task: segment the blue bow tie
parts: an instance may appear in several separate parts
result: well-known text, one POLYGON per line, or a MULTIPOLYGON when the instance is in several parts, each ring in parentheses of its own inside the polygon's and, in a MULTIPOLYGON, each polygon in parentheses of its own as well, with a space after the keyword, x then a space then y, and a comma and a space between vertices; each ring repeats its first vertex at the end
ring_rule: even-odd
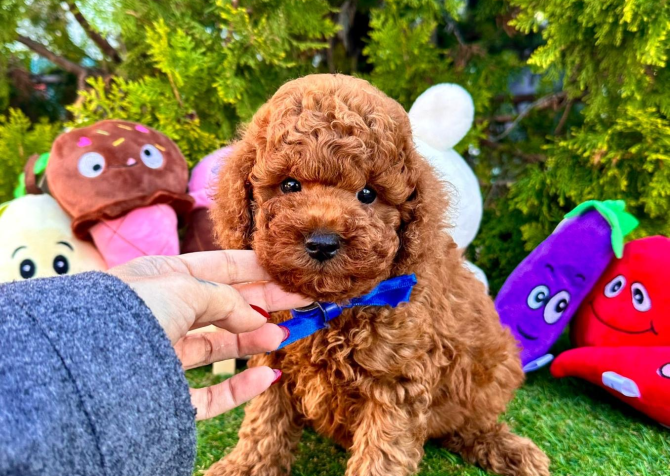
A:
POLYGON ((320 330, 326 328, 328 322, 342 314, 343 310, 357 306, 386 306, 397 307, 400 303, 409 301, 413 287, 417 282, 416 276, 413 274, 396 277, 383 281, 366 295, 351 299, 348 304, 340 305, 328 302, 317 302, 305 308, 295 309, 290 312, 294 318, 279 324, 289 330, 289 337, 277 348, 280 349, 296 341, 311 335, 320 330))

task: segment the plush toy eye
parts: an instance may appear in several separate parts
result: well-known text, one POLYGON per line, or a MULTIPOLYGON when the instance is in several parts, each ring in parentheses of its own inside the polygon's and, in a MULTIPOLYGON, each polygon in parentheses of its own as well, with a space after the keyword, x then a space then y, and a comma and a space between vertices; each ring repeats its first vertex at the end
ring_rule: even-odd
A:
POLYGON ((624 287, 626 283, 626 279, 623 275, 619 275, 609 282, 605 287, 604 291, 604 295, 608 298, 612 298, 620 294, 624 287))
POLYGON ((649 297, 648 293, 645 287, 640 283, 634 283, 631 285, 632 299, 633 305, 635 309, 641 312, 645 312, 651 310, 651 301, 649 297))
POLYGON ((658 370, 658 374, 663 377, 669 379, 670 379, 670 363, 666 363, 658 370))
POLYGON ((24 279, 28 279, 34 276, 36 272, 36 267, 33 261, 29 259, 24 259, 20 264, 20 274, 24 279))
POLYGON ((104 171, 105 165, 105 158, 100 154, 96 152, 89 152, 84 154, 79 158, 78 167, 80 174, 88 178, 94 178, 100 175, 104 171))
POLYGON ((147 144, 142 147, 140 155, 142 162, 148 167, 153 169, 157 169, 163 165, 164 159, 163 155, 155 146, 150 144, 147 144))
POLYGON ((544 319, 547 324, 554 324, 560 319, 567 308, 570 301, 570 294, 566 291, 560 291, 550 299, 545 308, 544 313, 544 319))
POLYGON ((59 275, 67 274, 69 270, 69 262, 63 255, 59 255, 54 258, 53 264, 53 268, 55 272, 59 275))
POLYGON ((282 183, 280 188, 283 193, 293 193, 301 191, 301 186, 300 182, 295 179, 291 178, 286 178, 282 183))
POLYGON ((544 305, 548 298, 550 292, 548 287, 544 285, 539 285, 532 290, 527 298, 527 302, 528 306, 532 309, 538 309, 544 305))
POLYGON ((372 189, 367 186, 361 190, 357 193, 357 197, 359 201, 365 204, 373 203, 377 196, 377 193, 372 189))

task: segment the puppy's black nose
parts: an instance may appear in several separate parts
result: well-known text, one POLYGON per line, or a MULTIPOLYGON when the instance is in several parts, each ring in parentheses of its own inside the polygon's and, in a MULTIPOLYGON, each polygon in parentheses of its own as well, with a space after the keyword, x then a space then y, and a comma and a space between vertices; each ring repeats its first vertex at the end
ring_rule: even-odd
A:
POLYGON ((324 232, 317 232, 310 235, 305 242, 305 247, 309 256, 312 258, 322 262, 333 258, 337 253, 340 247, 340 239, 337 234, 324 232))

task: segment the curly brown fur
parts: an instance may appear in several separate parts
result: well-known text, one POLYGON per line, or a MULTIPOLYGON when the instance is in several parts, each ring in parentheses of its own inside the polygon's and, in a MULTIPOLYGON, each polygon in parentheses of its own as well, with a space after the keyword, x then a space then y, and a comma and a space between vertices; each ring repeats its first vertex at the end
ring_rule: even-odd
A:
MULTIPOLYGON (((276 476, 288 474, 303 426, 308 425, 352 451, 345 473, 349 476, 403 476, 417 472, 426 439, 435 438, 468 460, 506 476, 548 476, 548 458, 530 441, 513 434, 497 420, 523 379, 518 351, 510 333, 503 329, 486 290, 463 265, 461 253, 443 228, 441 218, 447 206, 444 188, 414 148, 409 121, 402 107, 363 80, 337 75, 313 75, 287 83, 257 112, 221 173, 213 216, 222 248, 254 248, 266 270, 287 290, 303 293, 317 300, 341 301, 366 293, 385 278, 415 272, 418 280, 410 302, 397 308, 364 307, 347 310, 326 329, 270 355, 255 357, 251 365, 267 365, 284 370, 283 380, 248 405, 238 444, 229 456, 209 469, 209 476, 276 476), (317 230, 337 233, 344 245, 333 259, 322 262, 310 258, 305 249, 305 238, 317 230), (369 206, 358 201, 355 194, 367 185, 379 194, 369 206), (290 176, 303 184, 300 192, 283 194, 279 184, 290 176)), ((288 312, 273 315, 275 323, 290 318, 288 312)))

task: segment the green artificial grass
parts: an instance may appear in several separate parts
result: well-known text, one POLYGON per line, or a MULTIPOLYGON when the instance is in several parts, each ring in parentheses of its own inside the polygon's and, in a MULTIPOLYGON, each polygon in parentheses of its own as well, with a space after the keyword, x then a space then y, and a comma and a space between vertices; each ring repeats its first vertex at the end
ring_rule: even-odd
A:
MULTIPOLYGON (((524 388, 520 389, 503 418, 517 433, 532 439, 550 456, 552 476, 670 476, 670 432, 619 401, 603 390, 586 382, 571 378, 559 380, 552 378, 547 368, 529 374, 524 388)), ((348 453, 327 439, 308 430, 303 434, 292 476, 340 476, 344 474, 348 453)), ((214 419, 198 423, 198 453, 194 475, 198 475, 233 448, 237 440, 237 433, 243 418, 243 410, 240 408, 214 419)), ((428 442, 419 475, 424 476, 480 476, 488 473, 465 463, 457 456, 428 442)), ((209 366, 186 373, 192 386, 211 385, 224 379, 212 375, 209 366)))

